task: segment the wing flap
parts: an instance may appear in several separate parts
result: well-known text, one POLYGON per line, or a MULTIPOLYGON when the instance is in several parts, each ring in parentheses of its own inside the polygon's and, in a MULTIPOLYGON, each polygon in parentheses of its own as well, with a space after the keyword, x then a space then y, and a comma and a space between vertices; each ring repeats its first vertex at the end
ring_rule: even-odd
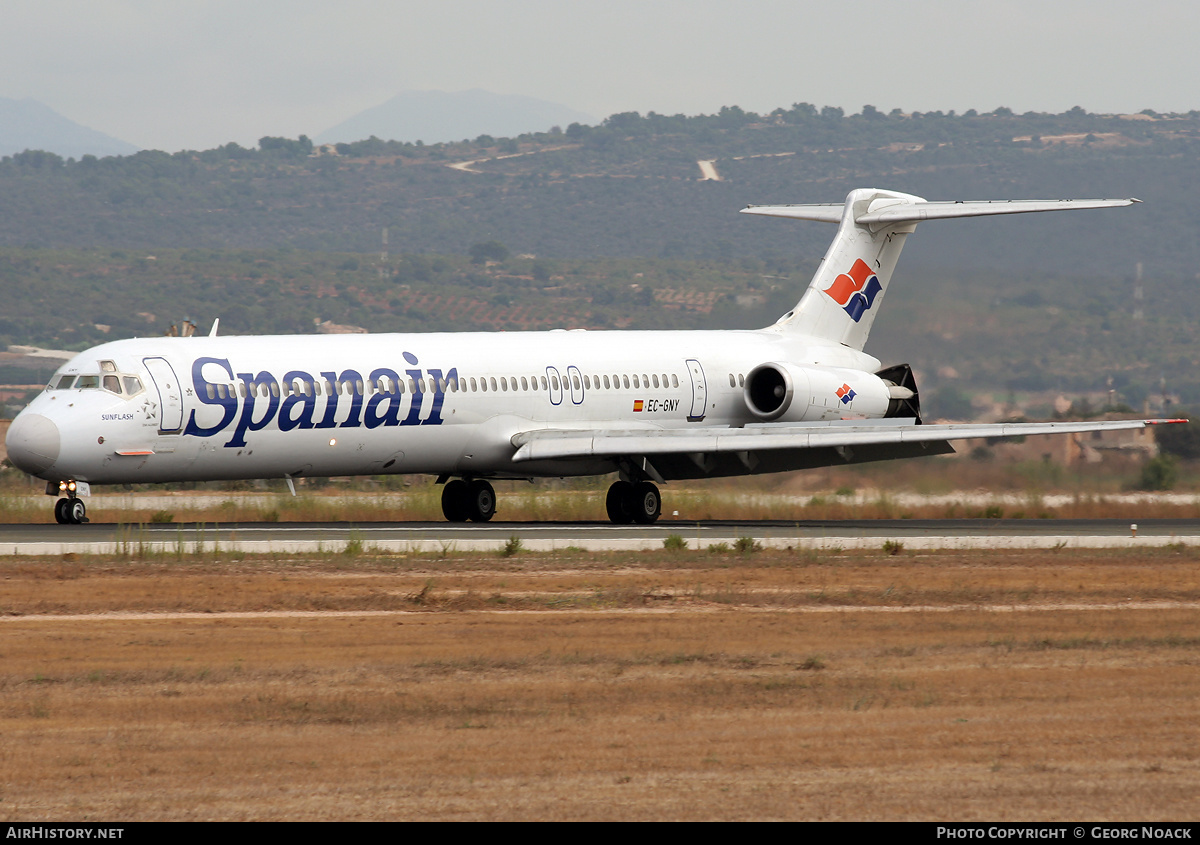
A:
POLYGON ((770 450, 827 448, 985 438, 1140 429, 1150 425, 1186 422, 1182 420, 1156 419, 1076 422, 916 425, 907 420, 842 421, 799 425, 768 425, 733 428, 625 430, 535 430, 522 432, 511 438, 516 451, 512 461, 691 453, 695 454, 770 450))

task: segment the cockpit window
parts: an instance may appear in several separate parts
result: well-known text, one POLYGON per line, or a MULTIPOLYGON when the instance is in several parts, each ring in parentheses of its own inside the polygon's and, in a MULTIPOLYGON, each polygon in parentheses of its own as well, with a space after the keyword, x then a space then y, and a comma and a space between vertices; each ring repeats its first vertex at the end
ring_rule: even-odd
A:
POLYGON ((116 375, 104 375, 102 380, 104 389, 119 395, 121 393, 120 380, 116 375))
POLYGON ((125 391, 128 395, 133 396, 141 392, 143 388, 140 379, 135 376, 124 376, 123 379, 125 391))
POLYGON ((75 385, 75 389, 95 389, 99 387, 99 375, 81 375, 78 379, 75 385))
POLYGON ((62 375, 53 389, 61 390, 68 389, 71 387, 75 379, 75 375, 62 375))

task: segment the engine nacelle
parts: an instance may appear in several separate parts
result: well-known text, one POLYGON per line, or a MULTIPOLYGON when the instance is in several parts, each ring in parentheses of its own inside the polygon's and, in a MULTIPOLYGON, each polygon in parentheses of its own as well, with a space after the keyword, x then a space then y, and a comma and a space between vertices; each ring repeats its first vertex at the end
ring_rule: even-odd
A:
POLYGON ((768 362, 755 367, 746 377, 743 393, 747 409, 757 419, 764 422, 796 422, 850 418, 880 418, 898 416, 916 416, 915 385, 911 381, 911 372, 907 373, 908 383, 883 377, 893 375, 894 368, 875 374, 843 368, 804 367, 778 362, 768 362))
POLYGON ((744 396, 747 407, 754 416, 763 421, 773 421, 784 418, 796 400, 796 394, 800 394, 800 406, 802 410, 808 406, 809 380, 804 369, 785 364, 771 362, 757 366, 747 375, 744 386, 744 396))

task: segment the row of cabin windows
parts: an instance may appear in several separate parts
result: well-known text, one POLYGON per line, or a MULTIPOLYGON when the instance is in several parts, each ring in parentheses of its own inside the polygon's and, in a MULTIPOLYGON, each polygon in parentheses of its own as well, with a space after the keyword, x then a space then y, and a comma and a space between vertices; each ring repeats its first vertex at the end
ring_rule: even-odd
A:
POLYGON ((309 381, 297 379, 293 382, 266 382, 206 385, 207 396, 209 400, 231 398, 237 396, 246 397, 250 389, 263 398, 284 396, 393 394, 437 392, 523 392, 543 390, 600 389, 641 389, 679 386, 678 376, 674 374, 633 374, 593 376, 573 374, 570 380, 553 376, 461 377, 457 379, 413 378, 396 380, 385 377, 375 380, 309 381))
POLYGON ((744 387, 745 380, 744 378, 744 374, 738 374, 735 379, 735 375, 731 373, 728 375, 730 387, 744 387))

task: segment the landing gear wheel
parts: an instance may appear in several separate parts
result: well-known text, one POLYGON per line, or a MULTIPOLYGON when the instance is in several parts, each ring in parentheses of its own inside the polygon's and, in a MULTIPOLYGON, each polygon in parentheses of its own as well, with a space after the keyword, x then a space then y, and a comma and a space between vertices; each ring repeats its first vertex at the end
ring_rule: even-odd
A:
POLYGON ((649 482, 641 482, 633 486, 631 501, 631 510, 634 521, 640 524, 649 525, 657 521, 661 512, 661 496, 656 486, 649 482))
POLYGON ((70 502, 67 498, 61 498, 55 502, 54 513, 55 519, 58 524, 68 524, 70 520, 67 510, 70 502))
POLYGON ((466 485, 467 489, 466 502, 469 518, 476 522, 487 522, 493 517, 496 511, 496 498, 494 489, 488 482, 481 480, 475 480, 466 485))
POLYGON ((84 503, 81 499, 76 498, 67 500, 68 504, 64 510, 69 523, 74 524, 82 524, 88 522, 86 515, 86 507, 84 503))
POLYGON ((468 500, 468 485, 464 481, 455 479, 447 482, 444 486, 441 500, 441 504, 444 516, 448 521, 457 523, 466 522, 470 515, 468 500))
POLYGON ((610 486, 606 498, 606 508, 609 519, 615 524, 630 524, 634 519, 634 484, 624 481, 617 481, 610 486))

